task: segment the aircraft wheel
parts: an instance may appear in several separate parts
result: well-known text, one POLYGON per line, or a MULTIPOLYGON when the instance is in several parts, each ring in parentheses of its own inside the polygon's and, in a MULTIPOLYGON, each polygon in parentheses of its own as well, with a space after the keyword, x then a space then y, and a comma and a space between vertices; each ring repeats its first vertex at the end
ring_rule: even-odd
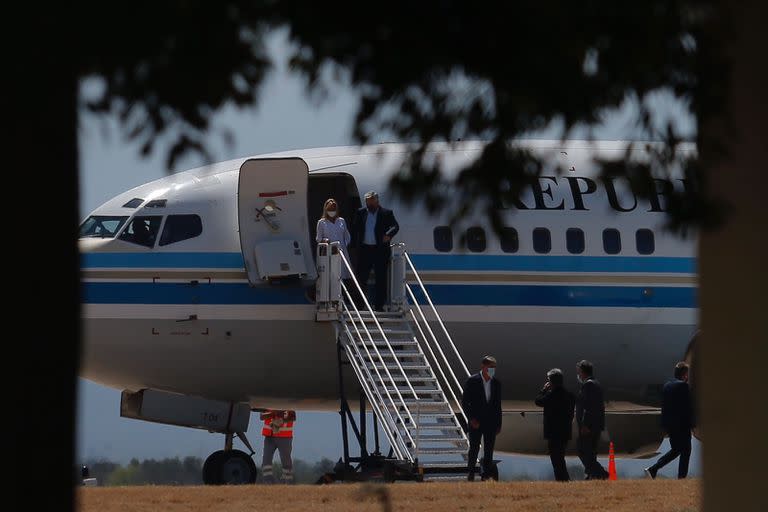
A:
POLYGON ((203 466, 203 480, 206 485, 236 485, 251 484, 255 483, 257 475, 257 468, 252 458, 244 452, 239 450, 220 450, 210 455, 206 460, 203 466))
POLYGON ((203 478, 203 483, 206 485, 220 485, 221 483, 218 478, 220 472, 219 467, 220 465, 219 458, 225 453, 224 450, 220 450, 211 454, 205 461, 202 468, 203 478))

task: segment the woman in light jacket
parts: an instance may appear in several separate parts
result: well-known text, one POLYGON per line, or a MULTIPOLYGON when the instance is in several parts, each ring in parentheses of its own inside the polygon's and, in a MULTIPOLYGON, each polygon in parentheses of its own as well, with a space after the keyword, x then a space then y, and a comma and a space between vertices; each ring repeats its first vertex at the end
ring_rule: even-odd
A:
MULTIPOLYGON (((340 248, 347 260, 351 264, 347 250, 347 247, 350 242, 351 238, 346 222, 343 218, 338 216, 338 206, 334 198, 329 198, 324 204, 322 217, 318 220, 316 232, 316 240, 318 243, 323 242, 340 242, 340 248)), ((351 275, 342 261, 341 275, 343 279, 349 279, 351 275)))

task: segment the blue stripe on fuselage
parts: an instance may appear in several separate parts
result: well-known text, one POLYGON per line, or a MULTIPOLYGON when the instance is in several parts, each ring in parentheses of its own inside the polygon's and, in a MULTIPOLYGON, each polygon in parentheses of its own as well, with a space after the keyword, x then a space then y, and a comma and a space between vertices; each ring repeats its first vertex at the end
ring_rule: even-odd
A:
MULTIPOLYGON (((504 255, 439 254, 410 254, 417 271, 535 271, 591 273, 595 272, 670 273, 686 273, 691 274, 696 272, 696 262, 695 258, 672 257, 590 256, 504 255)), ((241 253, 214 252, 206 253, 199 252, 181 253, 145 252, 147 253, 84 253, 81 257, 81 266, 85 269, 108 268, 200 268, 242 269, 244 265, 241 253)))
POLYGON ((417 270, 466 271, 539 271, 562 272, 601 272, 696 273, 695 258, 669 257, 591 256, 569 256, 493 255, 414 254, 410 256, 417 270))
MULTIPOLYGON (((662 307, 696 308, 696 289, 689 287, 584 286, 512 285, 478 285, 434 284, 426 287, 436 305, 535 306, 594 307, 662 307)), ((84 282, 83 287, 83 302, 93 304, 215 304, 310 304, 304 288, 297 286, 262 286, 252 287, 244 283, 220 283, 195 285, 180 283, 129 283, 84 282)))

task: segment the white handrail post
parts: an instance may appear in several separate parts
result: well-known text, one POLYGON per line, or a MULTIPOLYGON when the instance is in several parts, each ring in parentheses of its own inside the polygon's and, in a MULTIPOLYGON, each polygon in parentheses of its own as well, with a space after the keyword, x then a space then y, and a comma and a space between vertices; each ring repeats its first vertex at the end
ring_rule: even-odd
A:
POLYGON ((389 298, 390 310, 401 312, 407 303, 405 299, 406 269, 406 262, 403 256, 405 249, 405 244, 401 243, 391 245, 391 255, 389 269, 389 298))

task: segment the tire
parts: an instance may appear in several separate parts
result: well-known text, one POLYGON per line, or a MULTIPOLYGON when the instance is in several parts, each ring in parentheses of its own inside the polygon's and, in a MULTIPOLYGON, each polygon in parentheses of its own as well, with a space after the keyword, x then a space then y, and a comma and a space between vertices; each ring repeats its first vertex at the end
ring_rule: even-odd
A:
POLYGON ((206 485, 221 485, 220 476, 221 471, 219 459, 225 454, 224 450, 220 450, 211 454, 205 461, 203 465, 202 472, 203 483, 206 485))
POLYGON ((242 485, 255 483, 257 475, 257 468, 251 456, 244 452, 239 450, 223 451, 215 460, 216 464, 212 468, 219 485, 242 485))

